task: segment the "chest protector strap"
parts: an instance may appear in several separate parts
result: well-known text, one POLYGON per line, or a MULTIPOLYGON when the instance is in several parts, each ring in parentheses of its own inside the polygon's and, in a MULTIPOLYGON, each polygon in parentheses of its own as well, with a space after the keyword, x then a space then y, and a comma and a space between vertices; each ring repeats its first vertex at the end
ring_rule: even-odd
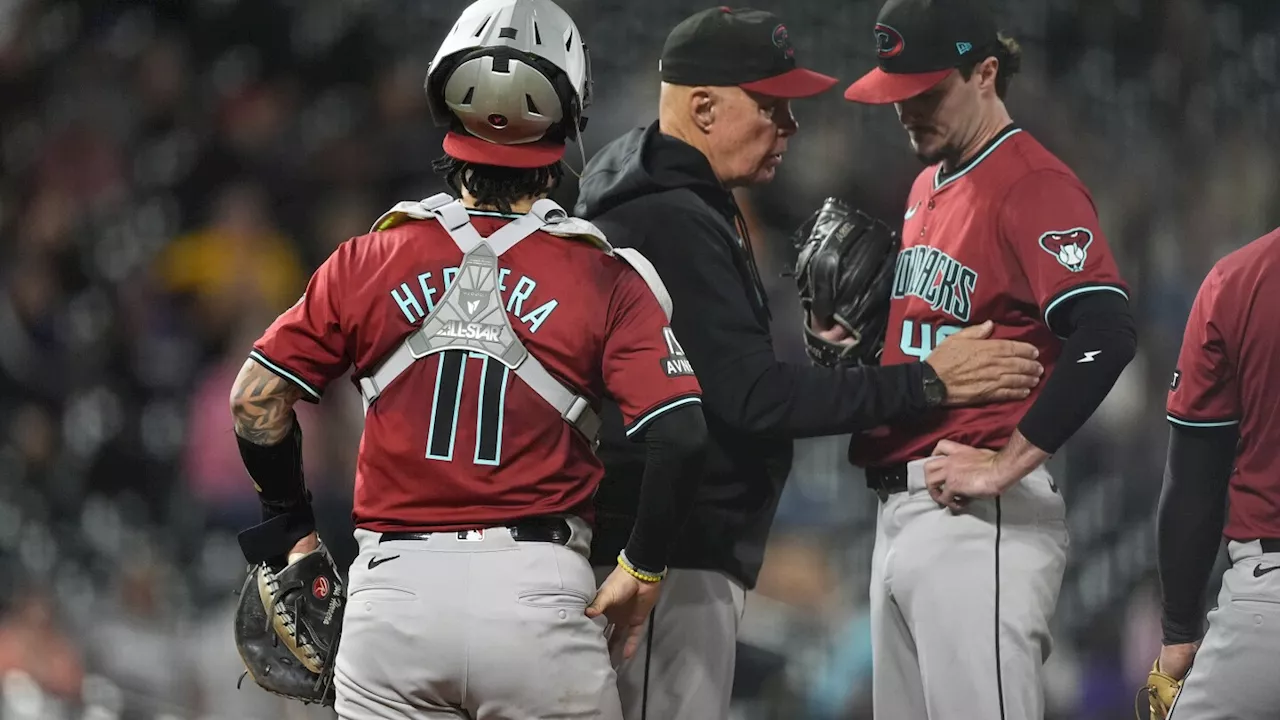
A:
POLYGON ((511 325, 499 291, 499 256, 539 229, 556 235, 586 238, 607 253, 617 255, 636 268, 654 290, 669 319, 671 300, 651 264, 634 250, 612 249, 597 228, 584 221, 569 217, 559 205, 545 198, 534 203, 529 213, 509 223, 485 239, 478 234, 465 208, 448 194, 440 194, 422 201, 399 203, 374 224, 372 231, 385 230, 408 221, 435 219, 465 254, 451 285, 420 326, 368 375, 358 380, 366 410, 394 380, 418 359, 450 349, 481 353, 504 364, 594 444, 598 442, 600 419, 585 396, 558 380, 523 346, 511 325))

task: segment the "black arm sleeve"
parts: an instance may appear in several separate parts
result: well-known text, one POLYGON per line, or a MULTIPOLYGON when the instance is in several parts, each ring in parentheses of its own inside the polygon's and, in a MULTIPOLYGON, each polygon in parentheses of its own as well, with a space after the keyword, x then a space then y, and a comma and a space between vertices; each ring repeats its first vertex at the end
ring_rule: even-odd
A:
POLYGON ((1136 332, 1134 320, 1125 297, 1113 292, 1100 291, 1085 294, 1069 302, 1068 306, 1058 309, 1050 320, 1053 331, 1067 338, 1054 370, 1035 401, 1020 422, 1018 429, 1027 440, 1045 452, 1054 453, 1074 434, 1097 409, 1136 352, 1136 332))
POLYGON ((640 570, 657 573, 665 570, 671 542, 687 519, 702 472, 706 449, 707 431, 700 405, 690 404, 671 410, 652 420, 643 431, 647 453, 635 523, 625 550, 628 560, 640 570))
POLYGON ((243 464, 258 490, 264 521, 280 515, 293 514, 311 518, 310 495, 305 485, 302 460, 302 429, 295 414, 289 433, 278 443, 268 446, 258 445, 237 435, 236 439, 243 464))
MULTIPOLYGON (((707 414, 743 433, 797 438, 853 432, 928 411, 923 390, 923 368, 920 363, 856 369, 832 369, 777 361, 768 329, 755 316, 742 275, 737 272, 725 238, 711 220, 689 213, 670 218, 671 236, 648 243, 640 250, 654 264, 671 295, 674 307, 672 326, 696 372, 702 391, 707 414)), ((798 319, 794 332, 802 332, 798 319)))
POLYGON ((1195 428, 1172 426, 1163 485, 1157 512, 1157 563, 1163 600, 1163 643, 1170 644, 1193 642, 1201 638, 1205 606, 1205 591, 1220 545, 1225 518, 1228 484, 1236 454, 1238 426, 1195 428))

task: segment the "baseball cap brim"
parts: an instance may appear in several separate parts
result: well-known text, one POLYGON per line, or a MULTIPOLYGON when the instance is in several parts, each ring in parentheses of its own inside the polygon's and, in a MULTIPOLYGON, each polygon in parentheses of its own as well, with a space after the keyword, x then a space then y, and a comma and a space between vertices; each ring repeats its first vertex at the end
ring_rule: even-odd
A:
POLYGON ((877 66, 846 89, 843 96, 846 100, 867 104, 890 104, 904 101, 935 87, 955 70, 950 69, 921 73, 887 73, 877 66))
POLYGON ((514 168, 536 168, 554 164, 563 158, 565 151, 565 144, 541 141, 532 143, 514 144, 507 145, 492 143, 474 136, 451 131, 446 134, 443 143, 443 151, 451 157, 466 162, 514 168))
POLYGON ((796 68, 782 74, 738 85, 743 89, 769 96, 788 99, 812 97, 827 91, 837 83, 839 79, 803 68, 796 68))

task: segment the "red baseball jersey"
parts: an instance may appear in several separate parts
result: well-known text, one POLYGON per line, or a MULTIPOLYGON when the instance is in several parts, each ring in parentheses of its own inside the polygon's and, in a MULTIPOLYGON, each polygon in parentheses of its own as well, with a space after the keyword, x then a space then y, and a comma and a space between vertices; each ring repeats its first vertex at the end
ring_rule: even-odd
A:
MULTIPOLYGON (((354 508, 355 525, 378 531, 413 529, 452 530, 493 526, 536 515, 572 512, 590 519, 591 500, 604 469, 586 440, 538 395, 498 361, 477 353, 452 350, 427 356, 402 373, 368 410, 358 456, 354 508)), ((631 435, 665 411, 700 400, 700 387, 650 288, 634 270, 585 241, 534 232, 500 257, 499 289, 519 341, 556 377, 589 398, 596 410, 605 395, 617 401, 631 435)), ((431 312, 455 276, 463 254, 435 220, 412 223, 345 241, 314 274, 301 300, 269 326, 250 356, 303 389, 307 400, 318 401, 328 384, 354 366, 353 379, 369 374, 431 312)), ((485 237, 515 216, 472 212, 473 226, 485 237)))
MULTIPOLYGON (((1010 126, 965 165, 944 176, 939 165, 923 171, 912 186, 904 220, 902 249, 898 257, 882 364, 924 361, 941 340, 963 328, 990 320, 997 324, 992 337, 1022 341, 1038 347, 1047 380, 1060 354, 1063 339, 1053 333, 1054 313, 1067 300, 1092 292, 1115 292, 1128 298, 1087 189, 1070 170, 1024 130, 1010 126)), ((897 423, 855 436, 850 449, 851 462, 864 467, 890 465, 929 456, 938 440, 947 439, 978 447, 998 449, 1006 444, 1024 413, 1037 398, 1039 387, 1023 401, 939 410, 920 420, 897 423)))
POLYGON ((1239 542, 1262 538, 1280 538, 1280 414, 1275 410, 1280 394, 1280 334, 1267 316, 1280 302, 1280 229, 1226 256, 1215 265, 1202 284, 1190 312, 1167 399, 1168 421, 1177 425, 1192 427, 1239 426, 1240 436, 1235 467, 1229 485, 1229 513, 1224 535, 1239 542))

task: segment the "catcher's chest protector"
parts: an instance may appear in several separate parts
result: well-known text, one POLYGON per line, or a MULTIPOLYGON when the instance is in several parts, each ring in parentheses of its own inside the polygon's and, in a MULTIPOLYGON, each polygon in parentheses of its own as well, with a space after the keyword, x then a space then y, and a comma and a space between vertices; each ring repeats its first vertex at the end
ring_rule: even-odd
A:
POLYGON ((448 349, 482 353, 503 363, 595 445, 601 421, 585 396, 555 379, 523 345, 511 325, 499 291, 499 256, 539 229, 558 235, 585 237, 610 254, 623 258, 644 277, 670 317, 670 301, 651 265, 636 252, 610 248, 600 232, 587 222, 570 218, 560 206, 546 198, 536 202, 528 213, 484 239, 476 231, 464 206, 446 193, 415 203, 400 203, 373 225, 373 231, 383 230, 411 219, 436 219, 464 254, 455 279, 417 331, 413 332, 371 375, 359 381, 366 410, 395 378, 417 360, 448 349))

